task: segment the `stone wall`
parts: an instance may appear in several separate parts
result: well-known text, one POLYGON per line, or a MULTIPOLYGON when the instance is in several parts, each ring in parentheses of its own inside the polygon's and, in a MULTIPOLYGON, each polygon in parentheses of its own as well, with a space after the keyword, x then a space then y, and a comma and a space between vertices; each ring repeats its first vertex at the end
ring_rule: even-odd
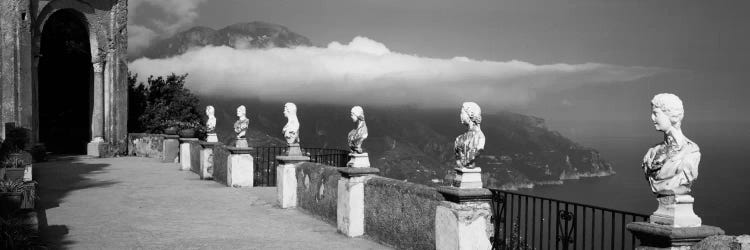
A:
POLYGON ((225 145, 218 145, 214 147, 213 152, 214 161, 213 162, 213 171, 212 176, 214 181, 222 184, 227 185, 227 176, 228 156, 231 154, 225 145))
POLYGON ((163 147, 164 135, 158 134, 134 133, 130 133, 128 136, 128 142, 127 151, 129 156, 135 156, 153 158, 161 159, 163 152, 163 147))
POLYGON ((303 209, 329 223, 336 225, 337 217, 337 208, 338 180, 342 177, 335 167, 327 166, 314 163, 303 163, 296 169, 297 183, 298 181, 297 190, 298 207, 303 209))
POLYGON ((199 174, 200 170, 200 153, 202 148, 199 142, 197 141, 192 141, 190 142, 191 148, 190 157, 191 161, 190 165, 191 167, 191 171, 197 174, 199 174))
POLYGON ((695 250, 715 250, 719 249, 726 250, 750 250, 750 235, 735 236, 721 235, 713 236, 707 238, 695 245, 690 249, 695 250))
POLYGON ((377 241, 393 246, 399 249, 435 249, 435 213, 437 205, 444 200, 443 196, 432 187, 382 177, 374 176, 365 183, 365 234, 377 241))

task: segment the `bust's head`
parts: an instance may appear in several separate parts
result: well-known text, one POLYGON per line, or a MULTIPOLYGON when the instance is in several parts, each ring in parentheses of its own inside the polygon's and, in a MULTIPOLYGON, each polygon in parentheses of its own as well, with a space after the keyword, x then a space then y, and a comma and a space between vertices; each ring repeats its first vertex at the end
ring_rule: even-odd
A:
POLYGON ((288 118, 291 116, 296 116, 297 108, 295 104, 290 102, 289 102, 284 105, 284 116, 288 118))
POLYGON ((355 122, 359 121, 360 120, 364 121, 365 117, 364 116, 364 112, 361 106, 355 106, 351 109, 351 113, 350 113, 352 121, 355 122))
POLYGON ((246 109, 244 105, 240 105, 237 109, 237 116, 241 118, 246 116, 246 109))
POLYGON ((209 116, 214 116, 214 107, 210 105, 206 107, 206 111, 205 111, 208 117, 209 116))
POLYGON ((683 104, 679 97, 673 94, 667 93, 662 93, 654 96, 651 102, 652 110, 652 115, 651 117, 656 129, 664 132, 668 131, 670 127, 680 128, 684 113, 683 104))
POLYGON ((466 125, 470 125, 471 124, 476 125, 480 125, 482 117, 481 116, 481 109, 477 103, 473 102, 464 102, 461 109, 461 122, 466 125))

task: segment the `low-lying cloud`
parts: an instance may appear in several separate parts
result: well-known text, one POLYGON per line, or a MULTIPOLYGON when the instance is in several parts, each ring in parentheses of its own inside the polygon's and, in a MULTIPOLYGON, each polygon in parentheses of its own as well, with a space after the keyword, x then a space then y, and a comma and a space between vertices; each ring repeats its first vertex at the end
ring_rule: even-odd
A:
POLYGON ((259 98, 266 101, 316 102, 352 105, 397 105, 404 104, 431 107, 455 107, 463 101, 476 101, 483 107, 491 110, 509 106, 524 105, 534 100, 537 94, 543 91, 557 91, 587 84, 602 84, 633 81, 659 73, 663 69, 644 67, 631 67, 594 63, 537 65, 515 60, 506 62, 479 60, 462 57, 447 59, 431 58, 392 52, 383 44, 364 37, 357 37, 347 44, 332 42, 326 48, 314 47, 279 48, 247 50, 224 47, 209 47, 197 48, 175 57, 163 59, 153 59, 141 58, 129 64, 130 70, 142 76, 189 73, 187 87, 200 94, 236 98, 259 98))
POLYGON ((198 17, 197 6, 207 0, 129 0, 128 7, 128 46, 128 52, 131 54, 137 54, 143 49, 148 47, 156 39, 170 36, 191 24, 198 17), (151 15, 147 20, 136 18, 140 7, 155 8, 163 13, 160 15, 151 15))

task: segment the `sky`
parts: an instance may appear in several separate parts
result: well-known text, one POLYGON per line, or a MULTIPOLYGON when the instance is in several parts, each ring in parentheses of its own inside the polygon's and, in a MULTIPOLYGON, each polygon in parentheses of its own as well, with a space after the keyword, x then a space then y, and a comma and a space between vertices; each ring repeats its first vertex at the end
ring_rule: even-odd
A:
POLYGON ((200 94, 236 88, 248 92, 262 92, 268 96, 288 95, 292 98, 302 98, 313 89, 329 88, 339 89, 338 96, 324 96, 326 100, 343 103, 361 99, 370 102, 416 102, 435 107, 459 105, 461 99, 474 98, 489 111, 505 109, 543 117, 553 124, 569 124, 573 122, 617 123, 630 120, 648 127, 651 96, 663 92, 671 92, 680 96, 685 103, 686 119, 705 124, 712 121, 731 122, 750 122, 746 95, 750 94, 750 62, 750 1, 658 0, 563 0, 559 1, 521 0, 267 0, 130 0, 129 48, 137 51, 155 40, 195 26, 219 28, 238 22, 263 21, 282 25, 311 39, 315 48, 273 49, 259 51, 236 51, 230 48, 203 48, 166 60, 136 60, 129 66, 140 73, 162 73, 155 69, 189 72, 201 85, 192 85, 200 94), (389 92, 389 97, 373 97, 372 91, 389 92), (295 95, 273 86, 283 86, 298 90, 295 95), (221 61, 244 65, 239 67, 217 62, 221 61), (216 76, 222 80, 207 83, 216 76))

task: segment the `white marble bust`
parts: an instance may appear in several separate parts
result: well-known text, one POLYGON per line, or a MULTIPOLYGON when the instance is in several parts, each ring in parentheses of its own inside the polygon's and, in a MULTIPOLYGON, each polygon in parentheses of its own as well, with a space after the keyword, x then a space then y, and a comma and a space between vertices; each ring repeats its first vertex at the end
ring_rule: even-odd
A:
POLYGON ((690 194, 691 186, 698 176, 698 167, 701 155, 698 145, 684 135, 681 128, 681 123, 684 116, 682 101, 674 94, 663 93, 655 96, 651 102, 651 119, 656 130, 663 133, 663 141, 655 146, 649 149, 643 160, 642 167, 653 193, 663 195, 675 195, 690 194))
POLYGON ((208 118, 206 123, 206 127, 207 133, 215 133, 216 122, 215 111, 213 106, 209 105, 210 106, 207 106, 205 111, 208 118))
POLYGON ((454 143, 456 162, 459 168, 464 168, 473 169, 475 166, 475 161, 484 149, 485 137, 480 127, 481 121, 481 110, 478 104, 471 102, 464 102, 461 109, 460 117, 461 123, 467 127, 467 132, 457 137, 454 143))
POLYGON ((289 145, 299 144, 299 129, 300 125, 297 116, 297 106, 293 103, 285 103, 283 114, 288 120, 282 131, 285 139, 289 145))
POLYGON ((368 137, 368 130, 365 121, 364 113, 363 109, 359 106, 354 106, 351 110, 350 114, 352 121, 356 123, 356 127, 350 131, 347 138, 350 149, 352 153, 363 154, 362 144, 364 140, 368 137))
POLYGON ((236 134, 236 139, 241 139, 245 138, 247 129, 249 124, 249 120, 246 116, 246 109, 244 105, 242 105, 237 108, 237 113, 238 119, 234 124, 234 130, 236 134))

